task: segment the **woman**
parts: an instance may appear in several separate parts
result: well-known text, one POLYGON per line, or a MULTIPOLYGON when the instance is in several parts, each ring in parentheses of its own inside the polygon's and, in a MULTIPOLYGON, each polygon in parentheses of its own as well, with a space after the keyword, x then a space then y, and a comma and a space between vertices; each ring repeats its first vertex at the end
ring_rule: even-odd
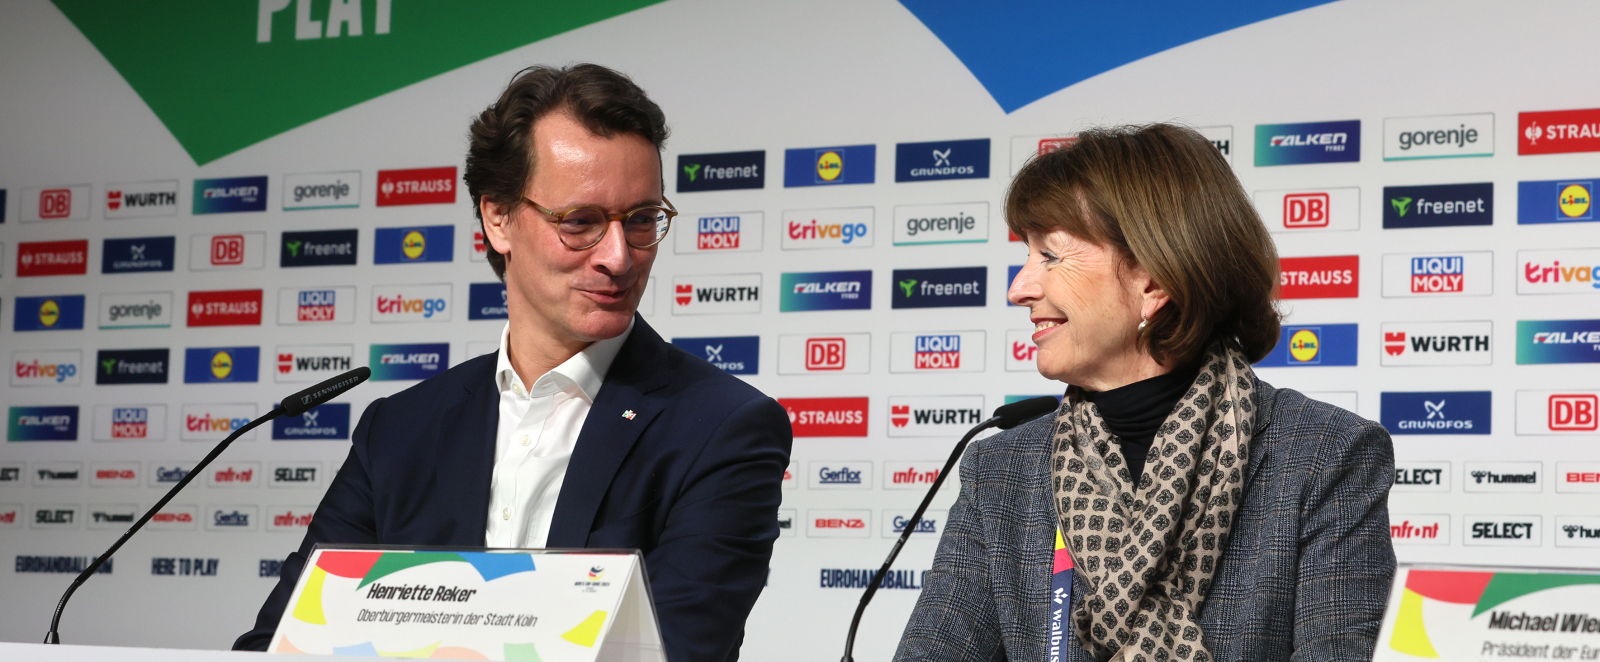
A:
POLYGON ((972 444, 961 463, 962 489, 896 656, 897 660, 1127 661, 1208 660, 1370 660, 1395 568, 1387 521, 1387 494, 1393 478, 1393 443, 1382 427, 1346 411, 1260 381, 1249 367, 1271 351, 1281 332, 1273 300, 1279 267, 1273 244, 1236 178, 1208 140, 1186 127, 1159 125, 1085 131, 1071 147, 1038 157, 1019 172, 1006 198, 1007 224, 1028 244, 1029 258, 1008 292, 1009 301, 1030 308, 1040 374, 1069 384, 1058 413, 972 444), (1071 560, 1053 567, 1058 528, 1071 560), (1069 579, 1052 586, 1053 571, 1075 564, 1069 579))

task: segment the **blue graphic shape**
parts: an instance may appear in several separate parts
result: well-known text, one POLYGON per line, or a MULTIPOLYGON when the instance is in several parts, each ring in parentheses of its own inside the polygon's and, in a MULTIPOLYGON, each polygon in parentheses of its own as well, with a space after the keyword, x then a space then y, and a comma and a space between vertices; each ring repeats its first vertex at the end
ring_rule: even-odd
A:
POLYGON ((379 655, 371 641, 359 644, 341 647, 337 646, 333 647, 333 655, 346 656, 379 657, 379 655))
POLYGON ((900 0, 904 6, 950 49, 1008 114, 1039 99, 1084 80, 1154 54, 1236 28, 1331 2, 1327 0, 1247 0, 1229 3, 1184 3, 1171 0, 1133 0, 1115 3, 1091 2, 1084 0, 975 3, 952 0, 900 0))
POLYGON ((517 554, 478 552, 459 552, 458 554, 476 570, 485 581, 492 581, 501 577, 519 573, 536 571, 532 558, 525 554, 517 554))

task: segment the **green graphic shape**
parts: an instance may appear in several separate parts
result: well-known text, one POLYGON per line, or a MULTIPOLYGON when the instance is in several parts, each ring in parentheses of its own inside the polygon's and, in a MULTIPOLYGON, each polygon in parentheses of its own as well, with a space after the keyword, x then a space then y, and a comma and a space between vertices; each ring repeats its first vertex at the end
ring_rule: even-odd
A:
POLYGON ((656 0, 530 0, 120 0, 52 0, 147 104, 199 166, 315 120, 423 80, 532 43, 660 2, 656 0))
POLYGON ((1399 197, 1397 198, 1392 198, 1390 202, 1401 218, 1407 215, 1409 205, 1413 200, 1411 197, 1399 197))
POLYGON ((100 361, 105 373, 109 375, 116 365, 117 359, 105 359, 100 361))
POLYGON ((906 279, 898 282, 898 284, 903 290, 907 298, 913 297, 913 288, 919 281, 915 279, 906 279))
POLYGON ((691 182, 696 180, 698 170, 702 167, 702 164, 691 164, 684 166, 684 169, 691 182))
POLYGON ((1600 584, 1600 576, 1593 575, 1563 574, 1552 573, 1546 574, 1496 573, 1485 588, 1474 609, 1472 616, 1475 617, 1510 600, 1539 591, 1566 586, 1600 584))
POLYGON ((370 568, 357 587, 358 590, 375 581, 395 572, 413 567, 434 563, 447 562, 467 562, 462 556, 456 553, 440 552, 419 552, 415 553, 386 553, 370 568))
POLYGON ((293 241, 289 242, 285 242, 285 246, 290 252, 292 257, 298 257, 299 253, 299 249, 302 243, 301 241, 293 241))
POLYGON ((510 643, 503 644, 504 659, 510 662, 543 662, 534 643, 524 643, 520 644, 510 643))

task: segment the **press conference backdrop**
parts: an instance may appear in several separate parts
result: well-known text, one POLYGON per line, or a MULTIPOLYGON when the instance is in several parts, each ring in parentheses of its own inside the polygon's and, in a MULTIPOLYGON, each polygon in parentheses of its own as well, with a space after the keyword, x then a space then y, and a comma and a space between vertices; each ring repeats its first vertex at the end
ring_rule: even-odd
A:
MULTIPOLYGON (((375 378, 340 402, 247 434, 76 596, 62 630, 73 643, 222 647, 247 627, 347 451, 350 428, 367 404, 495 347, 506 312, 461 184, 466 125, 524 65, 595 61, 629 72, 663 106, 674 130, 664 157, 667 193, 682 212, 662 247, 640 312, 667 338, 781 400, 796 434, 768 586, 748 622, 747 659, 814 659, 837 655, 853 603, 959 434, 1005 401, 1064 390, 1035 374, 1026 310, 1006 305, 1005 288, 1026 252, 1004 229, 1002 192, 1020 164, 1092 125, 1172 120, 1198 127, 1237 171, 1283 255, 1284 336, 1259 376, 1382 422, 1393 433, 1399 465, 1389 513, 1401 561, 1591 567, 1600 538, 1596 363, 1600 355, 1600 236, 1590 198, 1600 171, 1600 102, 1584 72, 1600 49, 1581 29, 1600 19, 1592 3, 1263 2, 1228 10, 1164 1, 1095 4, 828 2, 535 3, 283 0, 95 3, 29 0, 0 6, 0 262, 6 441, 0 447, 0 638, 37 641, 65 583, 223 435, 304 385, 352 366, 371 365, 375 378)), ((958 486, 952 481, 923 521, 862 625, 862 659, 887 658, 916 598, 958 486)))

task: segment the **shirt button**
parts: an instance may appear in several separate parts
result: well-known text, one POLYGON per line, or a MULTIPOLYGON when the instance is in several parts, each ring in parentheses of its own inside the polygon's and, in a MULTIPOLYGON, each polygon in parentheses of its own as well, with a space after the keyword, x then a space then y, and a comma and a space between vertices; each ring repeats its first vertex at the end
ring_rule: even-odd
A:
POLYGON ((529 446, 531 443, 531 438, 527 435, 522 435, 519 440, 522 446, 529 446))
POLYGON ((507 507, 503 509, 503 519, 509 520, 511 516, 511 508, 507 507))

